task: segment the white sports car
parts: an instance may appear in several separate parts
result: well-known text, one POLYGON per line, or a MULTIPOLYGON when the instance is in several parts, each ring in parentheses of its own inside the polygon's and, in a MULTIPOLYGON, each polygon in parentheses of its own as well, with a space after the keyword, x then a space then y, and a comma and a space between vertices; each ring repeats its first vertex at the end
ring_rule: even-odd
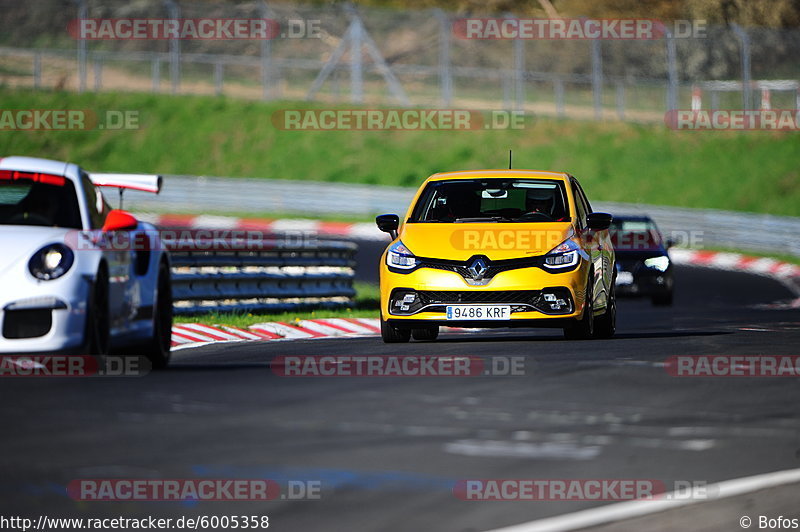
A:
POLYGON ((100 191, 101 186, 123 189, 133 189, 156 193, 161 190, 161 175, 90 174, 75 164, 27 157, 5 157, 0 162, 0 353, 29 354, 87 354, 99 356, 124 351, 149 358, 154 367, 165 367, 169 361, 172 314, 169 254, 161 244, 154 226, 138 221, 126 211, 111 209, 100 191))

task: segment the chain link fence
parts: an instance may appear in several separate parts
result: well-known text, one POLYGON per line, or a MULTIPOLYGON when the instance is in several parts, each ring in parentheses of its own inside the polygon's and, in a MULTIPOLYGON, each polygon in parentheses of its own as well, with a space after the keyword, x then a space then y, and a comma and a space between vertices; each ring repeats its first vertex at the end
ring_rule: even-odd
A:
POLYGON ((638 121, 662 121, 665 110, 701 106, 731 109, 757 109, 764 104, 764 90, 772 108, 793 109, 798 107, 800 31, 698 25, 699 32, 666 31, 664 38, 633 40, 540 40, 464 39, 453 29, 458 16, 438 10, 414 11, 258 2, 219 3, 158 0, 123 2, 108 0, 29 0, 23 3, 5 3, 0 41, 0 82, 7 86, 56 88, 86 91, 116 90, 182 94, 214 94, 253 99, 307 100, 375 105, 523 110, 535 113, 595 119, 611 118, 638 121), (281 31, 272 39, 115 39, 81 40, 73 28, 79 19, 274 19, 281 31))

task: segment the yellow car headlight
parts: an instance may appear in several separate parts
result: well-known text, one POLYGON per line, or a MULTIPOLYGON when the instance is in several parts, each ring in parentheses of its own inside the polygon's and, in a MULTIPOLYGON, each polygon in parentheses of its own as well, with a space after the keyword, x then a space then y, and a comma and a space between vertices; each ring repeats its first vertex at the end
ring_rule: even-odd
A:
POLYGON ((386 263, 390 268, 402 270, 410 270, 416 267, 418 262, 414 254, 400 241, 398 241, 389 247, 386 257, 386 263))

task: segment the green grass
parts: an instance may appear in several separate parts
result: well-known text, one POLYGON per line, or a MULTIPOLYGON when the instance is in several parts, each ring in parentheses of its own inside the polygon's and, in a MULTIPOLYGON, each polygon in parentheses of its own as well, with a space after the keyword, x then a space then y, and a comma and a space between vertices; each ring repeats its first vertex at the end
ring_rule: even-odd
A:
POLYGON ((22 154, 75 161, 91 170, 255 177, 394 185, 417 187, 426 176, 438 171, 505 166, 508 148, 514 148, 515 167, 569 171, 580 178, 591 199, 749 211, 800 216, 800 138, 797 133, 761 132, 674 132, 659 124, 649 125, 536 118, 524 130, 424 131, 283 131, 274 127, 270 119, 276 110, 317 106, 303 102, 252 102, 215 97, 114 93, 83 93, 0 89, 5 109, 47 109, 138 110, 141 124, 139 130, 49 131, 0 131, 0 155, 22 154))
POLYGON ((377 284, 361 282, 355 282, 356 295, 354 308, 348 308, 332 310, 305 310, 290 312, 270 313, 266 312, 252 313, 247 312, 239 313, 213 313, 204 315, 186 316, 175 316, 175 323, 201 323, 211 325, 227 325, 245 328, 258 323, 271 322, 295 322, 302 319, 347 318, 379 318, 379 289, 377 284))

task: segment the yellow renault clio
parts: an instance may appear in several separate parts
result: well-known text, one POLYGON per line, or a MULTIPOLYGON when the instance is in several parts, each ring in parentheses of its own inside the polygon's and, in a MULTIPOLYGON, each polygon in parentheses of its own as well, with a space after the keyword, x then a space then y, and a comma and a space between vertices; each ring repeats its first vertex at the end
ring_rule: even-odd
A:
POLYGON ((394 238, 381 257, 380 272, 382 341, 389 343, 437 339, 440 326, 467 327, 560 327, 569 339, 608 338, 615 333, 616 303, 614 291, 615 257, 608 231, 612 216, 594 212, 577 179, 566 173, 520 170, 479 170, 435 174, 427 179, 416 194, 402 222, 395 213, 376 217, 377 226, 394 238))

